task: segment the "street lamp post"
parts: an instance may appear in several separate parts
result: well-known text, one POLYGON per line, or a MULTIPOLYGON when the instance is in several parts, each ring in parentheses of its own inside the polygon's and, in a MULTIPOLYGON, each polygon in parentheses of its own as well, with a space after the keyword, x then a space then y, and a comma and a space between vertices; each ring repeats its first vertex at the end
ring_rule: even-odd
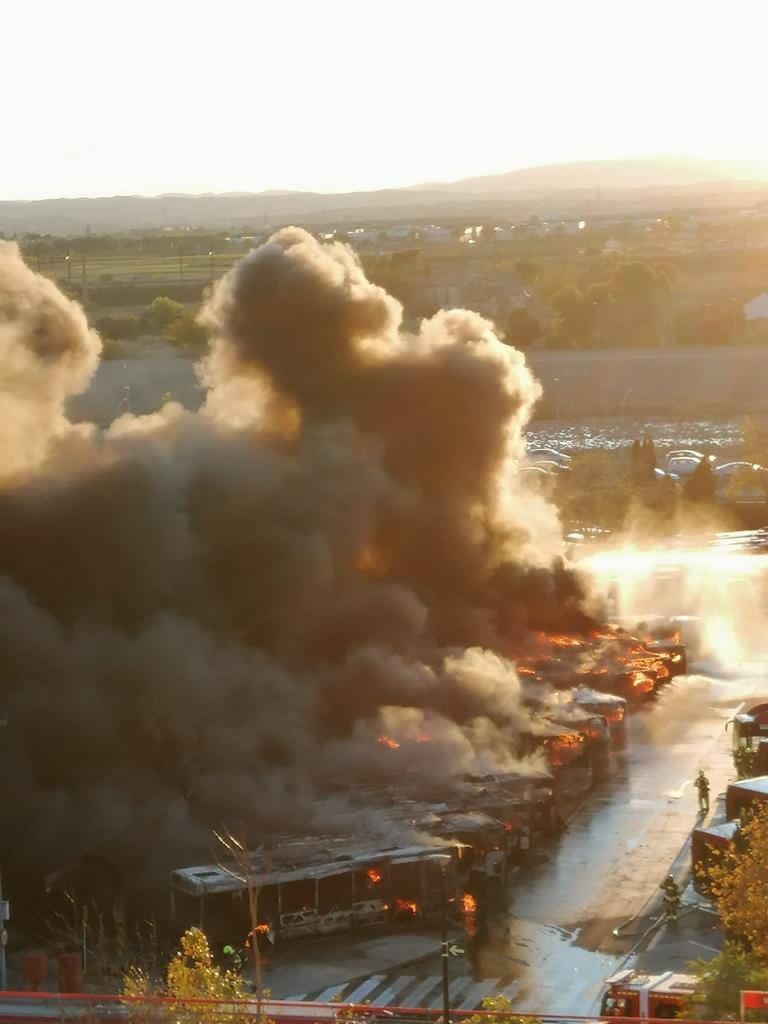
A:
POLYGON ((2 878, 0 874, 0 991, 6 991, 8 987, 7 982, 6 949, 7 934, 5 928, 6 921, 10 915, 7 902, 2 898, 2 878))
POLYGON ((441 962, 443 1015, 442 1024, 450 1024, 450 1004, 448 959, 451 954, 448 937, 448 903, 446 883, 447 868, 451 856, 444 854, 437 854, 428 859, 439 861, 440 867, 442 915, 441 916, 441 944, 440 948, 441 962))
MULTIPOLYGON (((6 923, 10 916, 10 911, 8 901, 3 899, 2 884, 2 874, 0 871, 0 991, 7 991, 7 975, 6 952, 7 932, 5 927, 6 923)), ((7 716, 3 715, 0 719, 0 728, 5 727, 8 721, 7 716)))
POLYGON ((445 879, 446 869, 444 861, 440 866, 441 882, 442 912, 441 939, 442 981, 443 1011, 443 1024, 450 1024, 450 1007, 448 961, 449 956, 448 931, 448 909, 445 879))

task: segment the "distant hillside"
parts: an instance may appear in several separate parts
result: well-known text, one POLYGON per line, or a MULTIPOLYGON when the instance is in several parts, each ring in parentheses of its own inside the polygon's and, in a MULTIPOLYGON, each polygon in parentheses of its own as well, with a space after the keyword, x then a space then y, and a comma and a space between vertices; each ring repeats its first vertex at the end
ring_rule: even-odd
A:
POLYGON ((436 191, 481 194, 503 194, 547 190, 601 189, 618 190, 686 187, 718 183, 768 180, 768 164, 667 157, 596 161, 586 161, 526 168, 505 173, 468 178, 453 182, 418 185, 413 188, 436 191))
POLYGON ((444 183, 435 183, 399 189, 333 194, 281 191, 200 195, 126 196, 0 202, 0 230, 6 237, 29 232, 63 235, 183 227, 223 230, 263 230, 293 221, 314 227, 402 221, 523 218, 534 213, 543 217, 598 216, 668 208, 714 207, 768 198, 768 166, 671 158, 588 162, 546 166, 444 183))

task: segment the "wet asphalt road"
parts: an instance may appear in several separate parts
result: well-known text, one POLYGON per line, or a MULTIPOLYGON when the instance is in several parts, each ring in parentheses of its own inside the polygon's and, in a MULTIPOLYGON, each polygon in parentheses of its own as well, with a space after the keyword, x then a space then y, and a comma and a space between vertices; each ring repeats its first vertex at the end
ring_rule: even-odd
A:
POLYGON ((652 709, 635 714, 630 721, 630 741, 626 752, 616 757, 611 776, 585 797, 559 841, 513 883, 508 917, 498 919, 494 934, 479 958, 480 971, 490 976, 513 975, 517 985, 516 1009, 549 1012, 595 1012, 604 978, 616 969, 636 940, 636 930, 631 923, 618 941, 611 930, 636 915, 646 915, 659 887, 697 821, 698 805, 693 780, 700 766, 710 776, 713 795, 722 790, 733 773, 729 737, 723 728, 750 688, 737 682, 715 682, 693 677, 677 682, 652 709))

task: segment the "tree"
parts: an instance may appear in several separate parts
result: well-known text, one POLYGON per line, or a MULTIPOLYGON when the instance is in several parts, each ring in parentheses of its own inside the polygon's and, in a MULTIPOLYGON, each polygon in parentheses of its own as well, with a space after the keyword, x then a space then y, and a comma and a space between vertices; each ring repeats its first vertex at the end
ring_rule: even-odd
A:
POLYGON ((243 990, 243 977, 231 970, 223 970, 215 964, 206 935, 198 927, 192 927, 183 934, 180 942, 181 948, 170 961, 167 968, 166 981, 167 994, 179 1000, 190 999, 209 999, 236 1000, 245 998, 243 990))
MULTIPOLYGON (((731 943, 727 943, 724 949, 710 961, 699 960, 689 963, 688 969, 700 979, 694 1003, 684 1014, 690 1018, 721 1020, 736 1017, 740 1009, 740 993, 743 989, 768 990, 768 969, 754 953, 748 953, 731 943)), ((746 1020, 763 1021, 768 1020, 768 1011, 747 1011, 746 1020)))
POLYGON ((709 459, 703 458, 698 464, 684 485, 684 492, 689 501, 702 502, 710 502, 714 500, 716 493, 716 480, 709 459))
MULTIPOLYGON (((483 999, 481 1003, 481 1010, 493 1013, 492 1024, 540 1024, 539 1018, 527 1016, 524 1017, 514 1013, 511 1002, 506 996, 494 996, 483 999)), ((464 1024, 488 1024, 488 1018, 480 1014, 475 1014, 464 1019, 464 1024)))
POLYGON ((653 440, 647 436, 640 441, 634 441, 631 452, 631 472, 633 483, 637 486, 643 486, 654 481, 657 462, 655 447, 653 440))
POLYGON ((745 324, 743 309, 739 304, 732 300, 705 304, 701 306, 681 310, 675 321, 675 339, 678 345, 704 345, 711 346, 732 344, 743 336, 745 324))
POLYGON ((742 825, 740 848, 729 847, 707 868, 707 880, 725 931, 735 948, 754 954, 764 962, 768 956, 768 837, 768 806, 757 806, 742 825))
POLYGON ((192 313, 185 311, 166 328, 167 335, 177 347, 191 349, 202 347, 207 342, 207 335, 204 328, 198 323, 196 318, 192 313))
POLYGON ((521 349, 526 349, 535 341, 542 336, 543 332, 540 322, 529 311, 523 308, 511 310, 505 328, 505 341, 516 348, 521 349))
POLYGON ((161 332, 185 314, 185 308, 182 303, 164 296, 157 296, 145 310, 143 318, 146 329, 161 332))
POLYGON ((103 337, 115 340, 133 340, 139 335, 141 326, 139 318, 132 314, 115 314, 101 318, 95 322, 96 329, 103 337))
POLYGON ((551 298, 551 304, 560 315, 556 330, 556 336, 561 343, 575 347, 586 343, 589 339, 592 325, 593 307, 588 303, 580 290, 574 284, 568 284, 559 289, 551 298))

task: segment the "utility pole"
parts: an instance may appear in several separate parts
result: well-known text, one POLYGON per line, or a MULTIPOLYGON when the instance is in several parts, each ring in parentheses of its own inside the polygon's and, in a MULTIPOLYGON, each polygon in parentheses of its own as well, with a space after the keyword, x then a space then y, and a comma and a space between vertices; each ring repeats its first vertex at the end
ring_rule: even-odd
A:
POLYGON ((441 946, 442 982, 442 991, 443 1011, 442 1024, 450 1024, 450 1005, 448 960, 452 953, 448 938, 448 904, 446 878, 450 856, 443 854, 438 854, 429 859, 439 860, 442 911, 441 920, 441 946))
POLYGON ((443 1011, 443 1024, 450 1024, 450 1006, 448 960, 449 956, 448 931, 448 910, 445 877, 445 867, 442 863, 440 868, 441 880, 442 913, 441 936, 442 985, 443 1011))
POLYGON ((6 950, 7 934, 5 927, 6 922, 10 916, 10 910, 8 901, 3 899, 2 890, 2 876, 0 873, 0 991, 4 991, 8 990, 7 979, 6 950))
MULTIPOLYGON (((0 991, 6 991, 8 987, 7 982, 6 948, 7 938, 7 933, 5 925, 10 916, 10 909, 9 902, 3 898, 2 883, 2 873, 0 869, 0 991)), ((7 715, 4 714, 0 719, 0 728, 7 726, 7 715)))
POLYGON ((87 303, 88 297, 87 257, 86 256, 86 241, 84 238, 82 242, 81 255, 81 303, 84 307, 87 303))

